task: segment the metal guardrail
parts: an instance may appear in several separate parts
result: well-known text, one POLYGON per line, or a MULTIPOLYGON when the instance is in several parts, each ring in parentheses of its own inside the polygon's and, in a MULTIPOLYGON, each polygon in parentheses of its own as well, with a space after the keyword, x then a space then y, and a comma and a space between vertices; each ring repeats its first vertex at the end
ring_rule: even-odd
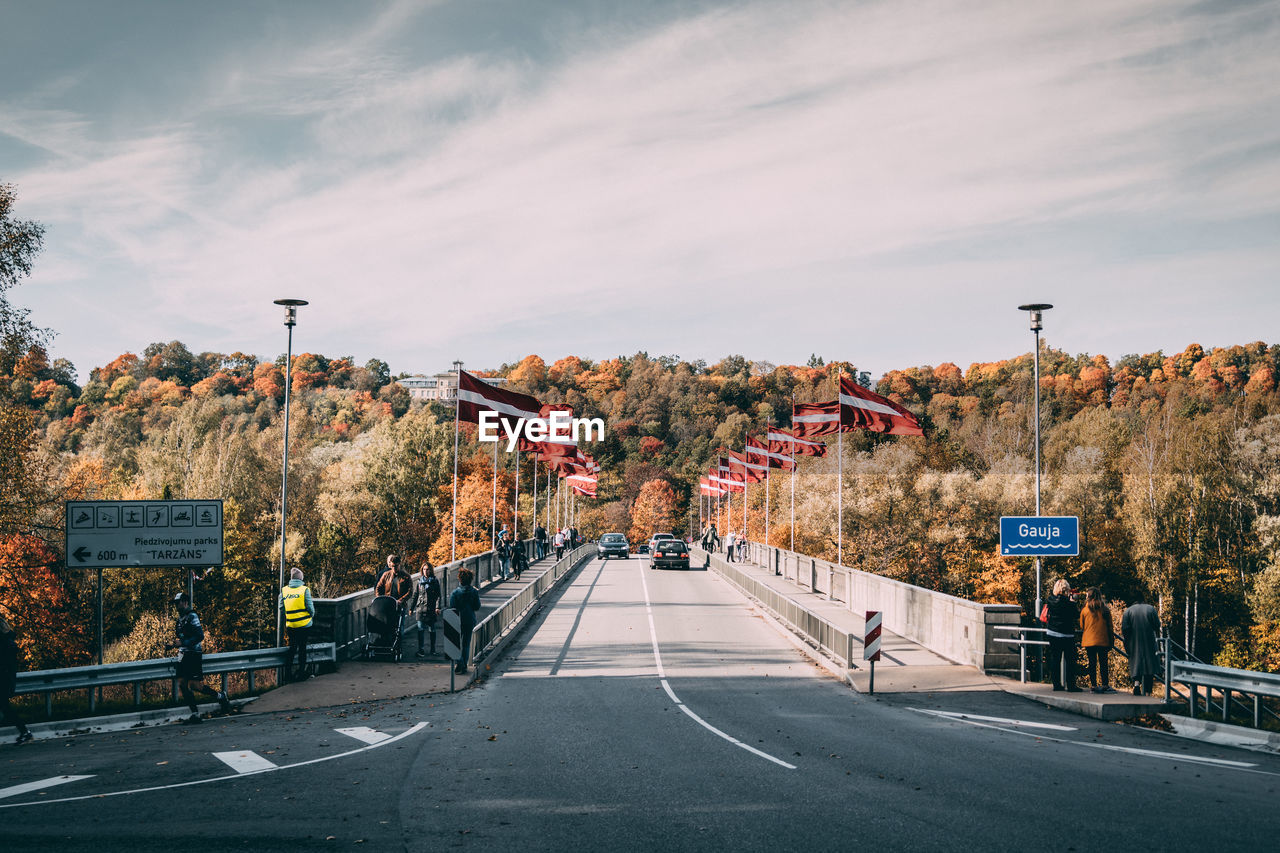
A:
POLYGON ((553 587, 559 579, 572 570, 584 559, 594 554, 597 547, 595 543, 581 545, 564 556, 533 582, 478 621, 472 633, 471 662, 482 660, 512 626, 516 625, 546 591, 553 587))
POLYGON ((1199 700, 1199 687, 1205 687, 1205 711, 1210 710, 1211 690, 1216 689, 1222 693, 1221 711, 1223 722, 1228 721, 1233 692, 1253 697, 1253 727, 1261 727, 1262 714, 1264 710, 1276 717, 1280 716, 1262 706, 1261 698, 1280 698, 1280 674, 1213 666, 1207 664, 1185 661, 1173 661, 1168 664, 1169 679, 1190 686, 1189 711, 1191 718, 1196 717, 1199 700))
MULTIPOLYGON (((1016 638, 1007 638, 997 637, 994 641, 998 643, 1014 644, 1019 646, 1020 665, 1019 670, 1021 683, 1025 683, 1027 679, 1026 647, 1030 645, 1035 646, 1049 646, 1048 640, 1034 640, 1023 636, 1016 638)), ((997 625, 992 628, 997 631, 1015 631, 1023 634, 1032 633, 1047 634, 1047 628, 1027 627, 1016 625, 997 625)))
MULTIPOLYGON (((174 674, 177 658, 163 658, 90 666, 23 672, 17 673, 15 695, 45 694, 46 716, 52 716, 52 698, 54 693, 82 689, 88 689, 90 711, 96 711, 98 687, 132 683, 135 706, 141 705, 141 684, 153 681, 170 680, 175 702, 179 695, 177 679, 174 674)), ((222 688, 226 690, 228 673, 246 671, 249 675, 249 690, 255 689, 254 674, 259 670, 284 668, 288 659, 289 648, 270 648, 207 654, 203 658, 203 670, 206 675, 221 674, 222 688)), ((308 662, 332 662, 336 660, 336 649, 333 643, 308 644, 308 662)))
MULTIPOLYGON (((795 601, 737 569, 735 564, 726 561, 712 553, 712 564, 716 571, 749 596, 760 602, 772 615, 817 645, 821 650, 846 668, 851 668, 855 638, 860 643, 862 639, 842 630, 832 623, 811 612, 795 601)), ((705 558, 707 552, 697 549, 705 558)))

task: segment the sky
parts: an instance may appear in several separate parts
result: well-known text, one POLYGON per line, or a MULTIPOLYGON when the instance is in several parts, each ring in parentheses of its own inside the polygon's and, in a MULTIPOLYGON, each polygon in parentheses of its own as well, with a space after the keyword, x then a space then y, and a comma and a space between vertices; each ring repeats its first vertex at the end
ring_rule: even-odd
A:
POLYGON ((643 351, 714 362, 731 353, 779 364, 838 358, 870 371, 1009 358, 1033 347, 1022 302, 1047 302, 1045 341, 1068 352, 1120 355, 1280 339, 1280 3, 1166 0, 705 2, 622 0, 398 2, 0 2, 0 181, 17 186, 16 217, 44 223, 47 242, 31 277, 8 297, 56 332, 51 355, 72 359, 80 374, 155 341, 181 340, 193 351, 283 353, 286 335, 274 298, 306 298, 294 334, 294 350, 386 360, 394 373, 437 372, 458 358, 477 370, 537 355, 604 358, 643 351))

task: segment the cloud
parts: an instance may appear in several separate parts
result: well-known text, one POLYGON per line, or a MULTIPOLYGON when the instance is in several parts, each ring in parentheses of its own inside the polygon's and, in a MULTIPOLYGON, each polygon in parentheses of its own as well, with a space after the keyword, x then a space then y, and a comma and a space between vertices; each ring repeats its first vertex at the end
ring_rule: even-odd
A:
MULTIPOLYGON (((1191 241, 1167 247, 1174 258, 1106 265, 1065 251, 1137 218, 1203 220, 1275 216, 1280 173, 1273 16, 1249 4, 1210 14, 1191 3, 955 4, 923 1, 889 4, 751 4, 669 19, 644 31, 566 30, 553 61, 535 62, 520 49, 418 56, 404 51, 405 31, 435 23, 434 11, 395 5, 351 38, 263 51, 233 75, 220 66, 202 99, 135 134, 14 177, 40 217, 78 225, 80 243, 50 249, 71 259, 102 250, 133 265, 126 287, 147 287, 158 337, 177 337, 193 312, 209 337, 195 348, 261 350, 262 328, 244 322, 270 296, 312 298, 305 321, 311 349, 380 355, 398 368, 434 369, 458 352, 477 365, 510 361, 527 352, 576 352, 575 311, 599 324, 583 340, 619 351, 651 349, 650 340, 692 338, 701 354, 741 351, 783 362, 773 350, 753 350, 737 329, 773 318, 778 352, 811 351, 811 339, 848 340, 851 316, 867 304, 889 317, 910 311, 919 333, 977 359, 973 341, 949 322, 968 302, 1002 298, 1013 282, 1050 282, 1063 262, 1118 287, 1199 289, 1214 270, 1243 286, 1260 274, 1252 246, 1227 252, 1191 241), (1001 252, 1000 238, 1047 231, 1071 236, 1031 257, 955 257, 956 245, 1001 252), (680 314, 687 303, 730 321, 712 325, 680 314), (970 275, 980 267, 1001 277, 994 287, 970 275), (1160 268, 1175 276, 1158 284, 1148 272, 1160 268), (545 340, 547 326, 564 329, 561 341, 545 340)), ((828 358, 903 351, 889 324, 863 324, 850 354, 823 347, 828 358)), ((45 129, 61 153, 86 151, 74 138, 104 119, 50 113, 45 129)), ((141 341, 118 341, 92 359, 97 363, 141 341)))

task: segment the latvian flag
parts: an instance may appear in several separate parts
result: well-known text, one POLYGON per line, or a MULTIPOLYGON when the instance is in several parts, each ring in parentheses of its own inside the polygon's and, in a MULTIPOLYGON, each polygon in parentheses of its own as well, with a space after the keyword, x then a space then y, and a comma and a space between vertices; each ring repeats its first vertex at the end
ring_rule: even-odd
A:
MULTIPOLYGON (((569 436, 549 437, 540 441, 529 441, 522 433, 518 439, 517 448, 523 452, 539 452, 539 461, 547 461, 554 457, 574 456, 578 450, 577 443, 569 436)), ((548 421, 552 412, 561 411, 573 414, 573 408, 567 404, 543 404, 539 412, 539 417, 548 421)))
POLYGON ((459 371, 458 406, 458 419, 479 424, 481 411, 495 411, 510 432, 515 432, 518 419, 527 419, 539 417, 541 404, 532 396, 497 388, 464 371, 459 371))
POLYGON ((730 464, 731 472, 736 475, 742 475, 746 483, 761 483, 765 481, 768 468, 767 465, 748 461, 746 457, 730 451, 730 464))
POLYGON ((712 482, 711 476, 701 477, 700 484, 700 488, 702 496, 711 496, 718 497, 727 493, 727 490, 712 482))
POLYGON ((777 452, 754 438, 748 438, 746 444, 747 458, 750 462, 762 464, 772 468, 776 468, 789 471, 794 469, 796 463, 787 452, 777 452))
POLYGON ((923 435, 923 430, 915 416, 905 408, 857 384, 850 376, 840 376, 840 401, 842 422, 845 429, 862 428, 891 435, 923 435))
POLYGON ((577 474, 571 474, 565 480, 571 487, 576 494, 589 497, 596 497, 597 479, 595 475, 577 474))
POLYGON ((768 433, 768 438, 770 450, 776 453, 783 453, 791 455, 801 455, 819 457, 826 457, 827 447, 825 443, 805 440, 797 437, 790 432, 778 427, 771 427, 768 433))
POLYGON ((835 434, 840 431, 840 406, 838 400, 825 403, 807 404, 797 404, 793 405, 792 430, 797 437, 809 438, 835 434))
POLYGON ((725 493, 737 491, 742 492, 745 488, 743 482, 727 471, 723 471, 714 469, 708 473, 707 480, 714 486, 718 487, 725 493))

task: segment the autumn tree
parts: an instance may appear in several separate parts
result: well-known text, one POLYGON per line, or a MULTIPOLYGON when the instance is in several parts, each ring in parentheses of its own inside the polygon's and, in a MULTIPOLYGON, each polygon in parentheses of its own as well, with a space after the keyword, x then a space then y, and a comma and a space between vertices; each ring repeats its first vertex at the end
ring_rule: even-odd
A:
POLYGON ((659 532, 671 532, 676 529, 677 511, 675 494, 669 483, 664 480, 656 479, 647 482, 641 487, 640 492, 632 508, 631 517, 632 521, 629 535, 632 541, 647 541, 652 534, 659 532))

